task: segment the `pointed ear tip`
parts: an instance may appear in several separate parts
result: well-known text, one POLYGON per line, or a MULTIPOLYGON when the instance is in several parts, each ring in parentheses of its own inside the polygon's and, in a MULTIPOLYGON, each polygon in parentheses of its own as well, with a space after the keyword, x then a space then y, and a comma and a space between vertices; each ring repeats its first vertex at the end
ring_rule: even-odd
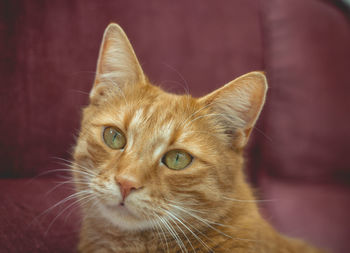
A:
POLYGON ((122 30, 121 26, 116 23, 111 22, 106 28, 105 30, 105 34, 116 33, 124 33, 123 28, 122 30))
POLYGON ((254 77, 254 78, 259 80, 263 85, 266 88, 264 89, 268 89, 268 84, 265 72, 263 71, 254 71, 247 74, 250 75, 248 76, 254 77))
POLYGON ((117 28, 121 28, 119 24, 112 22, 110 22, 107 27, 107 29, 117 28))
POLYGON ((266 79, 266 75, 264 71, 252 71, 254 72, 250 72, 246 75, 254 76, 258 78, 261 78, 266 79))

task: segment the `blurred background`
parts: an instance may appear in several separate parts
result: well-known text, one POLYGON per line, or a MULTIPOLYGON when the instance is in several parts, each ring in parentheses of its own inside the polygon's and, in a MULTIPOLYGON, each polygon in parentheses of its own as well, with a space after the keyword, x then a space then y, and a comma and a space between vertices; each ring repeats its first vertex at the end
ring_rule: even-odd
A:
POLYGON ((63 168, 58 159, 69 159, 79 127, 81 108, 88 104, 88 94, 93 82, 99 47, 104 29, 111 21, 120 24, 128 35, 145 72, 153 83, 173 92, 184 93, 187 86, 193 96, 201 96, 250 71, 265 70, 270 87, 266 105, 250 142, 247 152, 247 179, 258 189, 259 198, 268 200, 260 206, 266 218, 280 231, 288 235, 296 236, 337 253, 350 252, 350 132, 350 36, 349 1, 305 0, 237 0, 215 1, 189 0, 168 1, 66 0, 37 1, 25 0, 1 0, 0 5, 0 246, 0 252, 74 252, 79 226, 79 215, 75 203, 54 206, 71 191, 65 186, 56 187, 58 174, 48 172, 63 168))

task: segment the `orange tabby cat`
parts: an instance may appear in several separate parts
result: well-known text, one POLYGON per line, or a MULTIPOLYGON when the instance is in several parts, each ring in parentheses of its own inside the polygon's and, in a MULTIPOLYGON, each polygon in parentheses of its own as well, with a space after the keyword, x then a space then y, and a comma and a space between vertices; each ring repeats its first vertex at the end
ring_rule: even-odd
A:
POLYGON ((276 232, 260 215, 251 189, 245 181, 242 169, 243 163, 242 151, 264 103, 267 86, 265 75, 260 72, 252 72, 240 77, 205 97, 194 98, 189 95, 178 95, 170 94, 150 84, 143 72, 132 48, 123 30, 117 24, 110 24, 105 32, 99 56, 95 83, 90 95, 90 105, 84 108, 82 126, 74 153, 73 173, 82 208, 83 218, 79 248, 80 252, 231 252, 239 253, 245 252, 320 252, 301 241, 285 237, 276 232))

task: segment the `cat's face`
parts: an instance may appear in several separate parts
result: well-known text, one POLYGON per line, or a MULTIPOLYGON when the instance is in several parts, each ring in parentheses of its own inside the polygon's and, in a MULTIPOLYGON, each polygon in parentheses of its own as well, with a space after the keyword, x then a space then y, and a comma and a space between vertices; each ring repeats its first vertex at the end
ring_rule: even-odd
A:
POLYGON ((75 163, 74 172, 77 188, 93 200, 85 209, 86 214, 90 212, 105 218, 107 222, 115 225, 124 230, 140 230, 156 226, 158 222, 165 225, 180 222, 198 227, 223 215, 229 210, 230 206, 225 199, 239 195, 239 184, 242 179, 241 167, 242 163, 241 151, 246 142, 264 101, 266 89, 265 77, 262 73, 254 72, 241 77, 209 95, 197 99, 187 95, 180 96, 167 93, 149 83, 143 72, 125 35, 118 26, 112 24, 106 30, 100 53, 95 84, 90 96, 92 102, 84 111, 82 127, 74 155, 75 163))

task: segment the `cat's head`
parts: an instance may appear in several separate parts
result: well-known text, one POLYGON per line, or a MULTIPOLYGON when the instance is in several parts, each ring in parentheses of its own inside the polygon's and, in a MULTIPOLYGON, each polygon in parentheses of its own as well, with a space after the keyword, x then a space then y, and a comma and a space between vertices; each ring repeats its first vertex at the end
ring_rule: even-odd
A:
POLYGON ((75 162, 74 171, 77 188, 93 204, 84 210, 103 217, 106 221, 126 230, 146 229, 155 225, 183 221, 200 226, 206 220, 216 220, 225 215, 233 205, 228 199, 232 197, 240 198, 246 189, 242 173, 242 150, 256 121, 264 103, 267 86, 264 74, 260 72, 253 72, 240 77, 208 95, 200 98, 194 98, 189 95, 177 95, 168 93, 149 83, 123 30, 117 24, 112 24, 106 29, 100 51, 95 82, 90 94, 90 103, 84 110, 82 125, 74 155, 75 162))

